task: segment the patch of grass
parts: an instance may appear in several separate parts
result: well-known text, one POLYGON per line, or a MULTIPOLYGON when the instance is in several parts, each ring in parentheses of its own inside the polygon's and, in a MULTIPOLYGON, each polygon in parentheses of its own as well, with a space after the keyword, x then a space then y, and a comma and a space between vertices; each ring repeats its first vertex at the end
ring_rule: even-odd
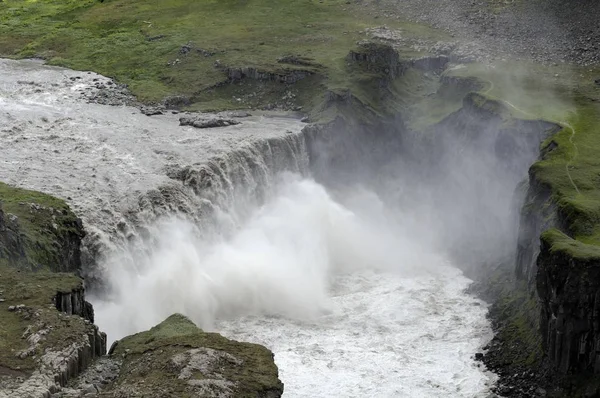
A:
MULTIPOLYGON (((195 348, 205 348, 222 351, 232 355, 243 362, 236 364, 231 362, 220 364, 219 371, 227 381, 236 383, 235 396, 246 397, 263 395, 268 391, 276 391, 282 388, 271 352, 264 347, 256 344, 236 342, 215 333, 205 333, 187 318, 179 314, 174 314, 158 325, 147 331, 130 336, 119 341, 111 355, 124 357, 123 367, 118 380, 113 387, 117 390, 131 388, 138 394, 150 393, 155 394, 178 394, 183 397, 190 395, 185 380, 178 379, 179 371, 172 364, 173 357, 195 348)), ((194 380, 203 380, 206 375, 196 369, 192 376, 194 380)))
MULTIPOLYGON (((576 260, 581 260, 585 262, 596 261, 596 262, 600 260, 600 246, 593 244, 588 244, 572 238, 556 229, 551 229, 542 233, 542 240, 548 243, 551 248, 551 252, 558 252, 563 253, 576 260)), ((574 262, 574 264, 579 264, 579 262, 574 262)))
POLYGON ((566 119, 568 125, 545 143, 546 147, 553 147, 542 160, 536 163, 532 169, 539 181, 551 187, 561 215, 568 225, 569 233, 573 238, 588 244, 600 245, 600 159, 597 148, 600 148, 600 104, 579 99, 576 112, 566 119))
MULTIPOLYGON (((157 0, 147 1, 115 0, 100 2, 96 0, 39 0, 7 0, 0 3, 0 55, 16 57, 38 56, 48 59, 50 63, 80 70, 93 70, 128 84, 133 93, 143 101, 154 102, 174 94, 192 96, 197 103, 207 102, 203 109, 222 109, 264 105, 280 97, 280 92, 269 93, 274 84, 265 83, 264 98, 256 98, 240 103, 237 98, 245 99, 244 86, 222 89, 214 86, 227 80, 223 68, 253 67, 265 72, 286 73, 292 70, 303 70, 320 75, 327 83, 323 85, 316 81, 301 88, 310 94, 300 94, 296 104, 308 106, 327 89, 353 86, 353 79, 349 78, 345 57, 358 41, 366 38, 364 31, 367 27, 386 25, 392 28, 400 28, 406 37, 428 37, 438 40, 445 36, 421 25, 365 15, 360 4, 337 0, 322 2, 314 0, 157 0), (279 58, 291 55, 310 61, 294 65, 278 62, 279 58), (181 47, 188 44, 192 50, 186 53, 181 47)), ((404 53, 414 57, 415 51, 407 48, 404 53)))

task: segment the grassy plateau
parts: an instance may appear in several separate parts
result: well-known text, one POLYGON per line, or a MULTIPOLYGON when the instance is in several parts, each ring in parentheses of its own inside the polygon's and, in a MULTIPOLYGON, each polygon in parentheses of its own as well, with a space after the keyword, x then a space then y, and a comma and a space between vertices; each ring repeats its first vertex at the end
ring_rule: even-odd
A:
MULTIPOLYGON (((93 70, 128 84, 131 91, 142 101, 156 102, 171 95, 183 95, 192 98, 196 109, 223 109, 266 105, 280 97, 290 88, 280 84, 258 84, 250 82, 214 88, 227 81, 226 68, 254 68, 262 72, 286 75, 293 71, 304 71, 312 74, 292 88, 299 106, 312 105, 326 89, 352 86, 369 76, 355 77, 346 68, 346 57, 356 42, 367 38, 365 28, 384 25, 400 29, 407 38, 442 38, 440 33, 420 25, 362 14, 359 5, 341 0, 220 0, 151 0, 147 1, 109 0, 102 2, 95 0, 7 0, 0 3, 0 55, 7 57, 42 57, 50 63, 80 70, 93 70), (285 61, 290 55, 301 62, 285 61)), ((413 56, 416 52, 408 46, 403 51, 413 56)))

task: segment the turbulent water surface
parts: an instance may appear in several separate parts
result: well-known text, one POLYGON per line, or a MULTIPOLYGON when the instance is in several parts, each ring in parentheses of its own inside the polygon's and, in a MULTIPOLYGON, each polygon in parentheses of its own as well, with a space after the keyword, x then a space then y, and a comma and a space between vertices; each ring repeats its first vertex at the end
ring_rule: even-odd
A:
MULTIPOLYGON (((472 356, 491 338, 491 329, 485 317, 485 304, 463 292, 470 282, 446 258, 415 231, 415 221, 407 209, 384 206, 373 193, 356 190, 332 193, 306 176, 307 157, 302 143, 301 123, 293 119, 252 117, 238 126, 207 133, 177 126, 175 116, 148 118, 132 108, 81 103, 80 92, 93 85, 94 76, 45 66, 35 62, 0 61, 0 99, 3 142, 0 180, 52 193, 67 199, 88 226, 110 233, 140 196, 163 186, 177 186, 166 197, 193 206, 194 190, 166 176, 170 167, 209 163, 211 156, 222 156, 210 169, 220 183, 207 185, 202 192, 215 190, 197 203, 210 202, 219 211, 209 238, 196 217, 188 217, 185 212, 156 216, 144 230, 152 237, 133 248, 125 244, 106 255, 100 265, 110 294, 93 298, 98 324, 113 340, 151 327, 176 311, 185 314, 205 329, 221 332, 230 338, 260 343, 273 350, 287 397, 485 397, 494 378, 472 360, 472 356), (251 195, 262 185, 267 185, 264 204, 254 203, 240 217, 229 217, 234 199, 251 195), (262 139, 284 137, 283 145, 261 145, 262 139), (235 189, 236 183, 247 187, 243 196, 235 189), (227 154, 245 147, 244 156, 227 154), (282 167, 293 173, 278 173, 282 167)), ((132 230, 129 240, 138 241, 138 231, 132 230)))
MULTIPOLYGON (((115 338, 152 326, 174 312, 183 312, 205 329, 217 331, 231 338, 264 344, 274 351, 288 397, 323 397, 340 396, 465 397, 484 396, 493 379, 473 362, 472 356, 491 336, 484 304, 463 292, 470 282, 458 270, 411 238, 411 231, 393 222, 386 222, 386 212, 375 214, 345 207, 335 202, 321 186, 312 181, 291 177, 280 183, 274 196, 231 236, 206 244, 194 238, 193 226, 181 221, 171 221, 165 224, 158 249, 140 264, 142 278, 128 272, 116 273, 111 281, 120 295, 112 302, 96 301, 99 323, 115 338)), ((351 202, 377 207, 370 195, 351 202)))

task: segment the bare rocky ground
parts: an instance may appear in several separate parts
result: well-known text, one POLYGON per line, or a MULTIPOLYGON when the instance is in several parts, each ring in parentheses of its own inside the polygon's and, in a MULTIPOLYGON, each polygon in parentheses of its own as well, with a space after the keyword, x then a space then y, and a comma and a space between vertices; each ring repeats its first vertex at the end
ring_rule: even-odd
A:
POLYGON ((511 0, 375 0, 370 2, 363 2, 367 12, 377 15, 396 15, 408 18, 416 22, 422 22, 447 31, 462 43, 466 42, 486 53, 491 57, 513 57, 547 63, 565 62, 580 65, 600 64, 600 2, 593 0, 531 0, 525 1, 511 0))

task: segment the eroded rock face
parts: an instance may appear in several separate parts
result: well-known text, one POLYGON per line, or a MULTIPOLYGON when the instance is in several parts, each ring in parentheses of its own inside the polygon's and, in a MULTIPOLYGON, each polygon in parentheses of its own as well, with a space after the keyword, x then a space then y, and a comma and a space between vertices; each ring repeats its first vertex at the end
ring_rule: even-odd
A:
POLYGON ((0 258, 10 258, 14 261, 19 262, 25 260, 25 253, 23 241, 19 233, 18 222, 17 223, 18 218, 14 215, 5 213, 2 208, 0 203, 0 258))
MULTIPOLYGON (((594 380, 600 372, 600 254, 596 249, 570 238, 567 215, 553 199, 552 190, 537 179, 535 168, 531 168, 529 175, 529 181, 526 199, 521 214, 516 261, 516 277, 526 283, 539 315, 539 323, 535 330, 541 338, 544 363, 550 370, 553 380, 563 387, 584 391, 591 397, 600 394, 597 384, 594 380)), ((542 159, 552 147, 552 141, 547 148, 542 149, 542 159)))
MULTIPOLYGON (((15 361, 6 364, 13 366, 20 364, 26 368, 21 377, 0 377, 0 398, 17 397, 31 398, 48 397, 54 393, 59 393, 66 384, 86 369, 97 358, 106 353, 106 335, 98 330, 98 327, 77 315, 68 315, 51 308, 45 308, 32 305, 17 305, 13 311, 14 315, 29 324, 20 339, 25 343, 23 348, 14 352, 15 361)), ((10 339, 15 339, 15 346, 23 346, 19 341, 17 336, 13 336, 9 333, 3 337, 10 339)), ((4 322, 13 322, 15 320, 5 319, 4 322)))
POLYGON ((359 44, 359 50, 350 52, 347 58, 348 61, 359 65, 363 67, 367 70, 387 75, 390 79, 394 79, 404 73, 408 66, 407 64, 401 62, 398 53, 394 50, 392 46, 384 44, 366 41, 359 44))
POLYGON ((93 306, 85 300, 85 291, 83 286, 79 286, 68 292, 57 292, 55 300, 56 307, 58 311, 63 312, 69 315, 77 315, 92 323, 94 322, 94 313, 93 306))
POLYGON ((121 371, 115 383, 107 389, 101 392, 100 396, 113 398, 130 397, 178 397, 183 396, 206 397, 232 397, 247 396, 267 398, 281 397, 284 386, 278 378, 278 371, 273 359, 273 354, 263 346, 233 341, 214 333, 205 333, 184 316, 175 314, 148 331, 127 337, 115 343, 111 349, 110 358, 117 360, 122 359, 121 371))

